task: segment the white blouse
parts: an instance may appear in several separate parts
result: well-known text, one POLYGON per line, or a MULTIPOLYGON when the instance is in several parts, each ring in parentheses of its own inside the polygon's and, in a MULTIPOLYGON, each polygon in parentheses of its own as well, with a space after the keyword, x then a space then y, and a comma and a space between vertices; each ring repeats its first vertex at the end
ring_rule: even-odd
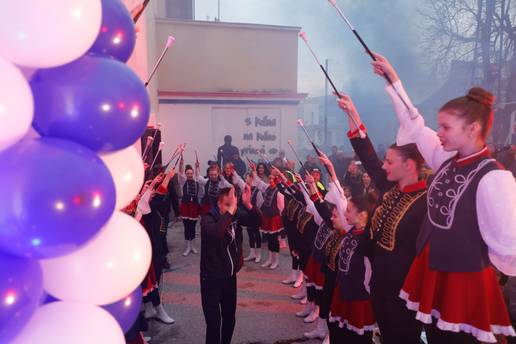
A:
MULTIPOLYGON (((481 178, 478 187, 476 197, 477 218, 481 235, 488 248, 491 263, 502 272, 507 275, 516 276, 516 182, 511 172, 503 170, 495 170, 489 172, 481 178)), ((445 151, 440 142, 435 131, 426 126, 423 118, 411 102, 400 81, 396 81, 392 86, 387 86, 386 90, 393 102, 396 114, 400 122, 400 126, 397 136, 397 144, 402 145, 410 143, 416 143, 418 148, 428 165, 435 171, 447 160, 457 155, 456 151, 449 152, 445 151), (409 106, 409 111, 398 97, 393 87, 400 93, 409 106)), ((481 152, 460 159, 467 159, 481 152)))

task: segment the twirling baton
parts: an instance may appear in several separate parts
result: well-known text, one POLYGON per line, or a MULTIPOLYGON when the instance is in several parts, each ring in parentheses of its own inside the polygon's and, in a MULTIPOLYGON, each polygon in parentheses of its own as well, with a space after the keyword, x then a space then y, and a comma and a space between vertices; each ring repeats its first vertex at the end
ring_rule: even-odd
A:
POLYGON ((133 18, 133 22, 136 24, 139 19, 145 10, 150 1, 151 0, 144 0, 142 4, 141 3, 141 8, 137 11, 133 18))
POLYGON ((164 145, 164 143, 162 140, 159 145, 158 149, 154 158, 151 165, 150 166, 149 171, 152 171, 152 169, 156 161, 158 156, 164 145))
MULTIPOLYGON (((311 138, 309 134, 304 126, 303 122, 300 118, 299 120, 298 118, 297 123, 300 125, 304 132, 309 142, 310 142, 314 149, 317 155, 320 157, 322 156, 322 152, 319 149, 315 144, 311 138)), ((331 175, 331 173, 329 169, 326 165, 324 165, 329 175, 331 175)))
MULTIPOLYGON (((310 45, 308 41, 306 33, 303 31, 299 32, 299 36, 305 43, 310 51, 316 62, 319 66, 323 72, 326 78, 329 82, 335 93, 338 98, 341 100, 342 96, 337 89, 332 80, 329 76, 326 70, 321 63, 310 45)), ((356 120, 352 115, 348 114, 348 115, 352 120, 356 127, 357 127, 359 135, 362 139, 366 137, 365 133, 361 130, 356 120)))
POLYGON ((287 142, 291 149, 294 154, 294 155, 300 164, 301 168, 303 168, 305 171, 306 173, 306 167, 305 169, 304 165, 301 160, 293 146, 291 140, 288 140, 287 142))
MULTIPOLYGON (((156 138, 157 134, 160 129, 161 125, 161 123, 157 123, 157 125, 154 133, 152 137, 152 144, 150 145, 146 145, 142 158, 143 161, 145 161, 149 152, 151 152, 147 149, 153 146, 152 145, 154 141, 156 138)), ((149 139, 147 139, 147 144, 149 141, 149 139)))
MULTIPOLYGON (((338 5, 336 0, 328 0, 332 6, 336 9, 341 18, 347 25, 359 41, 360 43, 366 51, 368 55, 372 58, 373 61, 377 61, 376 57, 374 56, 372 52, 365 43, 361 37, 353 26, 344 14, 338 5)), ((404 99, 393 84, 392 80, 387 74, 383 73, 383 76, 387 81, 393 88, 400 99, 408 110, 410 110, 408 105, 404 99)))
POLYGON ((142 156, 142 160, 144 161, 148 152, 148 151, 154 140, 155 139, 151 136, 148 136, 146 142, 142 156))
POLYGON ((174 36, 169 35, 165 47, 162 52, 155 65, 154 66, 152 71, 148 79, 145 83, 145 87, 146 85, 147 87, 150 82, 158 67, 162 61, 169 48, 171 47, 175 40, 174 36))

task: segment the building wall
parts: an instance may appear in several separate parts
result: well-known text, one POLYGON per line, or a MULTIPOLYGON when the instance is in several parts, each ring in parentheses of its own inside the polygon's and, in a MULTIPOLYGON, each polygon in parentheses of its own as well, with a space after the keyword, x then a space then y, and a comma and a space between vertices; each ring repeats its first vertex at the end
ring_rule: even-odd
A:
POLYGON ((268 157, 272 160, 277 154, 277 150, 285 150, 288 158, 294 160, 294 157, 289 148, 287 143, 289 139, 297 147, 297 105, 253 104, 225 104, 221 102, 217 104, 171 104, 162 98, 159 107, 159 120, 162 124, 162 139, 165 143, 164 152, 165 159, 172 154, 176 146, 181 143, 187 142, 186 163, 195 163, 195 151, 196 149, 203 169, 207 167, 207 161, 216 159, 217 148, 224 143, 223 139, 225 135, 231 135, 233 139, 233 144, 237 147, 251 159, 258 159, 260 156, 248 148, 264 149, 268 157))
POLYGON ((160 52, 169 34, 175 35, 176 42, 161 65, 159 75, 159 90, 168 91, 185 91, 208 92, 230 91, 243 92, 297 92, 297 68, 298 36, 299 28, 290 28, 260 25, 222 23, 218 22, 185 21, 156 19, 156 53, 160 52))

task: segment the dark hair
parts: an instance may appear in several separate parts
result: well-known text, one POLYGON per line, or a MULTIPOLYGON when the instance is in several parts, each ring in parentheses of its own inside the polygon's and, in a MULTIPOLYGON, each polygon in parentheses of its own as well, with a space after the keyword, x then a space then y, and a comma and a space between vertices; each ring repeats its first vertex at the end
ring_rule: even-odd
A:
POLYGON ((226 187, 219 189, 219 194, 218 192, 217 200, 220 201, 225 197, 229 195, 229 191, 230 192, 232 188, 230 187, 226 187))
POLYGON ((188 163, 185 167, 185 172, 189 170, 192 170, 193 172, 193 167, 189 164, 188 163))
POLYGON ((359 213, 364 211, 367 213, 368 217, 372 214, 375 208, 377 203, 377 199, 375 194, 373 193, 368 193, 365 195, 360 195, 351 197, 349 200, 356 208, 359 213))
POLYGON ((418 149, 416 144, 412 143, 404 145, 399 146, 394 143, 388 148, 394 150, 398 152, 401 156, 404 161, 408 160, 408 159, 412 160, 416 163, 417 171, 420 172, 424 164, 424 159, 418 149))
POLYGON ((257 171, 258 171, 259 168, 262 167, 264 168, 264 174, 268 176, 270 173, 268 168, 266 164, 262 162, 259 162, 256 167, 257 171))
POLYGON ((450 100, 440 108, 439 112, 447 111, 451 114, 465 119, 470 124, 478 120, 482 128, 482 138, 485 140, 492 126, 494 114, 493 109, 493 105, 495 101, 495 96, 488 91, 480 87, 474 87, 469 90, 467 95, 450 100))
POLYGON ((208 167, 207 171, 208 173, 213 170, 217 170, 215 171, 220 172, 220 166, 219 168, 218 164, 216 165, 212 165, 208 167))

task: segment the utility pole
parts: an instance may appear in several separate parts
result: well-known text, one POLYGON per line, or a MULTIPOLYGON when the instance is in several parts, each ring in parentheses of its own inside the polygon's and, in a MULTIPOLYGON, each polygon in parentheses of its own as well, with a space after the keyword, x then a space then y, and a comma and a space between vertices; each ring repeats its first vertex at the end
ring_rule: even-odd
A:
MULTIPOLYGON (((326 77, 325 82, 324 105, 324 147, 326 148, 328 145, 328 113, 327 109, 328 105, 328 81, 326 77)), ((328 65, 329 61, 326 57, 325 62, 325 68, 328 73, 329 73, 328 65)))
POLYGON ((218 16, 217 21, 220 22, 220 0, 218 0, 218 16))

